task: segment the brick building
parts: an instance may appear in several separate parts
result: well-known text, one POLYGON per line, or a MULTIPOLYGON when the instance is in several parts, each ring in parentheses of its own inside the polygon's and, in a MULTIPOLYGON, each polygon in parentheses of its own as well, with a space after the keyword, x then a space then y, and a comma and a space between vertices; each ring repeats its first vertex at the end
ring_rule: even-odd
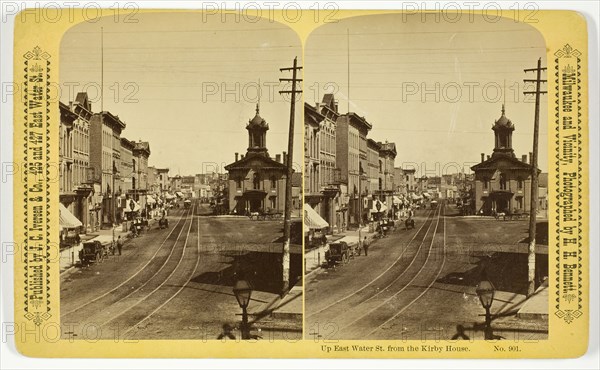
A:
POLYGON ((474 204, 476 213, 489 215, 495 212, 529 212, 531 201, 531 177, 533 168, 527 161, 527 155, 523 155, 520 160, 516 158, 512 145, 512 134, 515 129, 514 124, 505 116, 505 109, 503 104, 500 118, 496 120, 492 128, 494 132, 494 147, 492 155, 485 158, 485 154, 481 153, 481 162, 471 167, 475 174, 474 189, 474 204))
POLYGON ((246 127, 248 134, 248 147, 245 156, 238 157, 238 153, 235 154, 235 162, 224 167, 228 172, 228 206, 230 213, 239 214, 246 214, 250 212, 267 211, 284 212, 285 206, 285 184, 287 173, 286 152, 283 156, 283 163, 273 159, 269 155, 266 140, 266 134, 269 129, 268 123, 260 116, 259 105, 257 104, 255 117, 250 119, 246 127))

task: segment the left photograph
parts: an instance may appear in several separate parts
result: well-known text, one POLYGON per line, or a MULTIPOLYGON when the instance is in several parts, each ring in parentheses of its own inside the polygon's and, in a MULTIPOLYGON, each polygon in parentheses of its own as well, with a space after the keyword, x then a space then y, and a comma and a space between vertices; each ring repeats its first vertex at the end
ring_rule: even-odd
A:
POLYGON ((212 15, 188 12, 136 14, 134 22, 115 22, 112 17, 76 25, 65 33, 61 43, 59 63, 60 87, 59 169, 60 173, 60 316, 63 339, 107 339, 302 340, 302 238, 302 107, 300 103, 302 54, 301 41, 293 30, 274 21, 224 13, 212 15))

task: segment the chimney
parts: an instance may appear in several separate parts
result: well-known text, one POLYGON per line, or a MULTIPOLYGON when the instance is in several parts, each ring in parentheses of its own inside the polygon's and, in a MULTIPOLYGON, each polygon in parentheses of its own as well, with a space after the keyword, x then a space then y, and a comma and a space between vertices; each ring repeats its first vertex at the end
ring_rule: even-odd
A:
POLYGON ((281 162, 281 156, 280 154, 276 154, 276 162, 282 163, 281 162))
POLYGON ((484 162, 485 160, 485 153, 481 153, 481 162, 484 162))
POLYGON ((237 151, 235 154, 235 160, 237 163, 239 155, 239 154, 237 151))
POLYGON ((491 156, 489 155, 487 155, 487 160, 489 160, 491 156))
POLYGON ((287 154, 284 150, 283 155, 283 163, 286 164, 287 164, 287 154))
POLYGON ((527 155, 522 155, 522 162, 524 163, 528 163, 527 160, 527 155))
POLYGON ((533 155, 533 152, 529 152, 529 164, 533 164, 533 157, 532 159, 533 155))

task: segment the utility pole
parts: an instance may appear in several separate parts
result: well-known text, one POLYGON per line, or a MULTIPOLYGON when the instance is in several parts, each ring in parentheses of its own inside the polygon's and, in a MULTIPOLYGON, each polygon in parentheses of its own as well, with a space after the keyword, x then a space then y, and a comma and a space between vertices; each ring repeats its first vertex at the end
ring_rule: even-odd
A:
POLYGON ((293 164, 293 147, 294 133, 295 111, 296 94, 303 92, 297 89, 296 83, 302 81, 302 79, 297 78, 297 72, 303 68, 297 65, 297 57, 295 57, 293 63, 293 67, 285 68, 280 68, 280 72, 287 71, 292 71, 292 78, 280 78, 280 82, 291 82, 291 90, 283 90, 278 93, 283 94, 291 94, 291 101, 289 129, 288 146, 287 163, 286 191, 284 225, 284 240, 282 258, 282 285, 281 296, 285 295, 289 289, 290 261, 291 220, 292 207, 292 186, 293 164))
POLYGON ((541 79, 541 72, 548 68, 541 68, 541 58, 539 58, 537 64, 537 68, 528 69, 524 69, 524 73, 531 72, 536 72, 537 75, 535 80, 531 79, 524 79, 524 83, 535 83, 535 91, 525 91, 524 94, 529 95, 535 94, 534 136, 533 139, 533 149, 531 161, 532 170, 531 175, 531 189, 529 235, 528 258, 528 287, 527 296, 532 296, 535 292, 535 277, 536 255, 535 247, 536 243, 536 217, 538 198, 538 159, 538 152, 539 120, 540 100, 540 95, 548 93, 545 91, 540 91, 540 84, 548 81, 541 79))

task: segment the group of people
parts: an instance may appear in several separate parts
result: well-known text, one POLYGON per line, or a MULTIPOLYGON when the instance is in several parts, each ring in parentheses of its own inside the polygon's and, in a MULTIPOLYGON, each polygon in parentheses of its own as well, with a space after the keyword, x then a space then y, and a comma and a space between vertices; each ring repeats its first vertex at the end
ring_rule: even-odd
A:
POLYGON ((361 248, 364 252, 365 256, 368 256, 369 242, 367 238, 367 236, 365 236, 363 240, 360 240, 359 238, 358 245, 359 251, 361 248))

